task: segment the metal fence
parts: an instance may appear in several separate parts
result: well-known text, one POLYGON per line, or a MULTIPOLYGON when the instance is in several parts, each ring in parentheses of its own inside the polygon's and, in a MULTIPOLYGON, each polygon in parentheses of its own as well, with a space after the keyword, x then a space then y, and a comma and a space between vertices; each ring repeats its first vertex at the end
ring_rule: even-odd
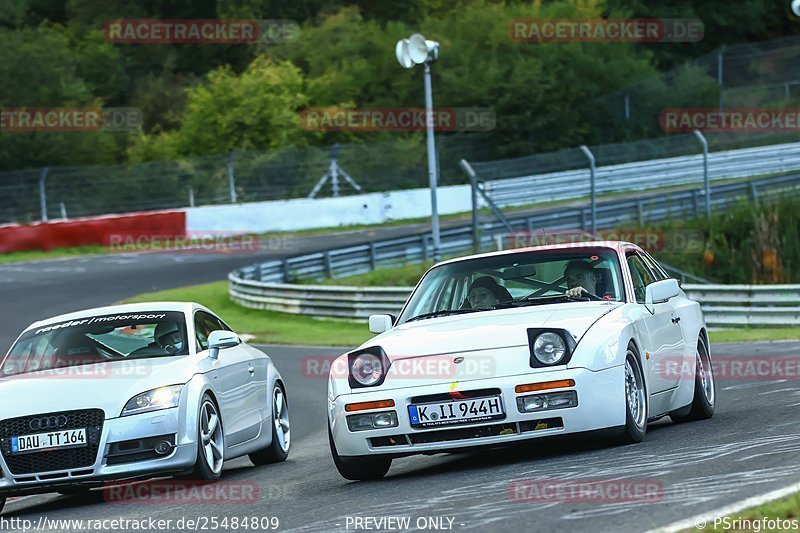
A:
MULTIPOLYGON (((433 256, 431 233, 426 232, 401 238, 376 241, 366 244, 301 255, 247 266, 232 273, 237 279, 278 283, 305 282, 328 278, 336 278, 369 272, 377 268, 397 266, 431 260, 433 256)), ((496 250, 496 236, 518 231, 589 229, 590 208, 584 205, 576 206, 558 206, 540 210, 527 216, 482 223, 476 218, 473 225, 446 229, 441 232, 441 252, 443 256, 457 256, 476 250, 496 250)), ((705 197, 701 188, 673 192, 642 195, 632 198, 614 198, 599 202, 596 209, 598 228, 614 228, 625 222, 640 224, 696 216, 705 209, 705 197)), ((718 184, 712 187, 711 202, 716 209, 745 199, 751 201, 800 194, 800 174, 718 184)), ((699 280, 679 271, 672 270, 679 278, 699 280)))

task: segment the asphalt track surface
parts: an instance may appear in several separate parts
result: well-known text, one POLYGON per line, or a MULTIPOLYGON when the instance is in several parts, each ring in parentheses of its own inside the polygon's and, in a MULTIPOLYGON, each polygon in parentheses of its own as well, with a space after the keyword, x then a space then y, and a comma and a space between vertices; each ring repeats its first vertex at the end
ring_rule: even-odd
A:
MULTIPOLYGON (((354 531, 353 517, 410 516, 411 531, 417 531, 417 518, 440 518, 444 527, 456 531, 644 531, 800 481, 800 390, 795 379, 745 379, 718 381, 718 411, 712 420, 679 425, 664 420, 650 426, 644 443, 618 447, 596 438, 535 440, 520 447, 455 454, 410 457, 396 460, 386 479, 369 482, 347 482, 338 475, 330 458, 325 427, 325 378, 307 377, 300 364, 304 356, 334 356, 343 350, 334 348, 271 347, 265 347, 285 377, 290 399, 293 447, 288 462, 255 468, 245 457, 227 463, 223 481, 259 485, 257 501, 246 504, 195 504, 109 503, 101 490, 80 496, 42 495, 9 500, 2 517, 31 520, 96 519, 146 519, 217 518, 278 517, 281 531, 354 531), (518 501, 520 494, 511 490, 512 483, 556 479, 577 482, 589 480, 621 480, 657 484, 658 496, 650 501, 554 501, 518 501)), ((146 254, 97 257, 0 266, 0 338, 4 351, 22 327, 39 318, 86 307, 109 304, 136 293, 222 279, 230 269, 267 257, 278 257, 331 244, 331 236, 306 236, 296 241, 293 249, 271 250, 255 255, 146 254)), ((712 356, 797 358, 800 342, 713 345, 712 356)), ((376 237, 359 232, 336 235, 337 244, 352 244, 376 237)), ((381 236, 409 234, 409 227, 381 229, 381 236)))

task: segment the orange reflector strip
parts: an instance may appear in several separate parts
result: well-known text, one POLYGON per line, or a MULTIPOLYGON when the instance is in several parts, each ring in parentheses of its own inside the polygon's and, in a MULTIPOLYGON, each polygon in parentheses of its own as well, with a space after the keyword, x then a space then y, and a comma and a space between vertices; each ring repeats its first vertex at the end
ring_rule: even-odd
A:
POLYGON ((521 385, 515 386, 515 393, 525 393, 558 388, 571 387, 575 387, 575 382, 571 378, 566 380, 561 380, 538 383, 521 385))
POLYGON ((345 407, 345 411, 349 412, 373 409, 393 407, 395 406, 395 402, 392 400, 383 400, 379 401, 365 402, 360 403, 348 404, 345 407))

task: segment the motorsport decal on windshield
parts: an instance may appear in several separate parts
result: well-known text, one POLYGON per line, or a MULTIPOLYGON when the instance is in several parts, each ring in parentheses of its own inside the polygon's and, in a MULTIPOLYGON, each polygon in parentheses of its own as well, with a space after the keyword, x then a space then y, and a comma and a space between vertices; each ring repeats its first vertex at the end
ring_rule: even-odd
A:
POLYGON ((73 320, 58 324, 48 326, 37 329, 33 335, 37 335, 55 330, 99 323, 103 323, 123 321, 158 320, 166 319, 168 313, 163 312, 161 313, 138 314, 120 315, 111 315, 73 320))

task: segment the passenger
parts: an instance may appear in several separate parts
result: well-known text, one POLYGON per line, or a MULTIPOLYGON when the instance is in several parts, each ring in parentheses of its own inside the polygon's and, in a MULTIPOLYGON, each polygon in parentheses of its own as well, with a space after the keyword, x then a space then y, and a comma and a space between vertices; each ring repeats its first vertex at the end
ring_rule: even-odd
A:
POLYGON ((488 309, 502 302, 510 302, 513 298, 506 288, 501 286, 490 276, 483 276, 474 280, 470 286, 468 293, 467 300, 472 309, 488 309))

